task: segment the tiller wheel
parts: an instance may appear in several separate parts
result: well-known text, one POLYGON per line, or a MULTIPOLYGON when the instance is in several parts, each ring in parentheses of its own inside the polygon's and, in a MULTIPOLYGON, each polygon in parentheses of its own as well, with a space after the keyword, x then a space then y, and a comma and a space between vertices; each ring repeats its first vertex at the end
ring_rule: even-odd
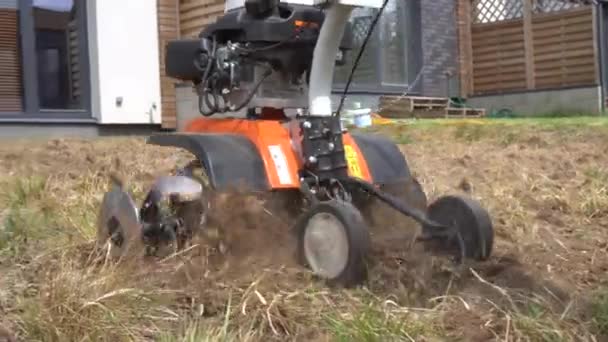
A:
MULTIPOLYGON (((359 284, 365 280, 367 274, 365 261, 370 247, 370 238, 368 228, 359 210, 347 199, 329 199, 320 201, 315 200, 306 213, 300 217, 296 226, 298 237, 298 250, 301 261, 309 267, 315 275, 331 284, 339 284, 345 286, 351 286, 359 284)), ((492 254, 494 231, 489 214, 474 199, 458 196, 442 196, 429 205, 427 211, 422 211, 409 204, 418 198, 400 198, 379 190, 374 186, 358 179, 351 178, 344 181, 351 188, 365 191, 421 225, 422 234, 418 239, 430 249, 452 257, 455 262, 462 263, 465 259, 486 260, 492 254)))
POLYGON ((203 186, 191 178, 183 176, 166 176, 158 179, 147 194, 139 210, 131 196, 121 184, 113 183, 110 191, 106 193, 103 199, 98 219, 97 243, 99 247, 105 249, 109 256, 116 258, 121 258, 145 251, 145 255, 152 256, 166 256, 176 252, 186 246, 203 221, 206 213, 203 206, 203 186))

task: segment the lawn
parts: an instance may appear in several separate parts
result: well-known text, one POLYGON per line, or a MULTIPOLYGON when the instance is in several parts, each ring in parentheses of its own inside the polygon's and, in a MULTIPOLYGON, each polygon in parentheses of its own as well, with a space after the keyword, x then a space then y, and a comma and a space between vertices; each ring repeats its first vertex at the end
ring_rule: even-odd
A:
POLYGON ((319 282, 293 260, 293 243, 287 236, 288 224, 276 213, 254 222, 234 213, 226 224, 226 238, 232 248, 226 256, 205 245, 177 257, 156 261, 133 259, 116 265, 94 251, 97 209, 111 174, 119 173, 130 185, 138 203, 154 177, 166 174, 191 159, 187 152, 145 145, 143 137, 84 139, 23 140, 0 144, 0 324, 11 330, 23 341, 410 341, 607 341, 608 337, 608 120, 596 118, 562 118, 556 119, 421 120, 374 127, 366 130, 387 135, 397 141, 430 200, 448 193, 466 194, 480 201, 492 213, 497 238, 492 259, 484 263, 469 263, 456 267, 443 258, 428 255, 400 239, 375 242, 370 258, 370 278, 364 286, 353 289, 330 288, 319 282))

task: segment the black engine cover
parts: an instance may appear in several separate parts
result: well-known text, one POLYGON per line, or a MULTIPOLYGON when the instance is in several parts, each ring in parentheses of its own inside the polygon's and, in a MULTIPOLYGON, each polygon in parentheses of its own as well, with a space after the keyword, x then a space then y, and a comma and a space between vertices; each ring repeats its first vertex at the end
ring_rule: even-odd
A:
MULTIPOLYGON (((324 12, 320 9, 308 6, 291 5, 280 2, 272 14, 261 18, 253 16, 244 8, 236 9, 225 14, 214 23, 209 25, 200 33, 199 38, 211 38, 215 35, 220 43, 224 44, 229 40, 233 42, 248 43, 300 42, 315 45, 321 26, 325 18, 324 12), (296 31, 299 27, 299 32, 296 40, 296 31), (305 23, 298 27, 297 23, 305 23)), ((352 48, 352 34, 350 26, 346 28, 340 49, 348 50, 352 48)))
MULTIPOLYGON (((201 65, 205 65, 204 57, 210 43, 214 38, 218 47, 226 46, 228 42, 243 44, 250 43, 242 51, 252 51, 247 54, 249 59, 270 62, 275 69, 296 77, 310 69, 314 50, 325 16, 323 10, 312 7, 280 3, 271 9, 261 6, 268 12, 261 17, 258 11, 253 14, 245 8, 241 8, 230 11, 221 17, 214 23, 207 26, 199 35, 199 39, 187 39, 170 41, 166 46, 165 63, 166 74, 171 77, 198 83, 202 77, 201 65)), ((347 25, 340 48, 342 50, 348 50, 352 48, 352 38, 351 27, 347 25)), ((244 69, 247 65, 241 65, 244 69)))

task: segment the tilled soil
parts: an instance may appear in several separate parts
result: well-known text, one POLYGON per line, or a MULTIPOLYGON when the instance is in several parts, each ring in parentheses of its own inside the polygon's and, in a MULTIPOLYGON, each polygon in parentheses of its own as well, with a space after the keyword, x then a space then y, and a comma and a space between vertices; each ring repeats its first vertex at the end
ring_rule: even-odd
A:
MULTIPOLYGON (((412 233, 399 236, 381 234, 390 222, 373 231, 373 241, 367 290, 374 295, 411 306, 430 307, 445 298, 459 298, 464 304, 447 305, 442 323, 451 334, 470 341, 486 341, 508 328, 509 323, 497 309, 517 307, 522 299, 543 296, 550 307, 581 311, 576 317, 584 320, 589 293, 607 283, 608 250, 608 138, 605 131, 586 129, 575 131, 516 129, 486 129, 442 128, 435 131, 399 127, 383 129, 385 133, 398 137, 407 136, 407 144, 400 145, 413 173, 423 186, 430 202, 443 194, 466 194, 480 201, 492 215, 496 236, 493 258, 485 263, 468 263, 457 268, 443 257, 430 255, 412 242, 412 233)), ((294 218, 252 199, 240 197, 221 206, 226 214, 219 215, 227 251, 224 255, 209 245, 200 245, 162 284, 171 288, 189 288, 204 305, 209 315, 220 314, 227 297, 226 289, 237 283, 246 288, 263 274, 270 274, 271 280, 259 283, 269 291, 293 290, 314 282, 295 260, 295 240, 289 232, 294 218)), ((49 177, 58 181, 48 190, 63 199, 66 206, 79 201, 79 195, 100 199, 102 193, 86 193, 101 190, 112 173, 119 173, 129 181, 138 201, 154 177, 171 172, 191 159, 187 152, 145 145, 140 138, 108 138, 97 140, 61 139, 41 142, 16 142, 0 145, 0 181, 21 177, 49 177)), ((309 333, 296 321, 300 314, 284 303, 284 312, 275 314, 283 329, 305 335, 309 333)), ((163 271, 162 267, 150 266, 146 269, 150 276, 163 271)))

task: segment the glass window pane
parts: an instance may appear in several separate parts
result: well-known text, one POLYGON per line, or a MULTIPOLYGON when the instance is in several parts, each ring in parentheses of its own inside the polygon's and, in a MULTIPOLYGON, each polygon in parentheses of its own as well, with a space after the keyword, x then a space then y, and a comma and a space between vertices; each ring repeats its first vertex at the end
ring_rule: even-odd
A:
MULTIPOLYGON (((376 88, 382 84, 393 85, 407 85, 407 57, 406 44, 407 40, 406 23, 406 2, 399 0, 389 0, 387 5, 369 41, 353 77, 353 87, 376 88)), ((343 66, 337 66, 334 78, 334 85, 344 85, 347 81, 357 55, 362 45, 366 35, 378 11, 378 9, 358 8, 353 11, 350 20, 352 27, 354 43, 353 48, 348 54, 347 63, 343 66)))
MULTIPOLYGON (((353 37, 353 49, 349 51, 345 65, 336 67, 334 79, 334 84, 338 84, 343 85, 347 82, 355 60, 360 50, 366 35, 377 11, 365 8, 358 8, 353 11, 350 20, 353 37)), ((353 86, 356 85, 378 84, 376 69, 377 69, 377 58, 378 40, 371 36, 353 77, 353 86)), ((374 31, 378 30, 377 26, 374 31)))
POLYGON ((83 0, 33 0, 33 10, 36 40, 36 54, 38 70, 38 90, 41 109, 62 109, 66 110, 83 109, 83 104, 80 85, 81 77, 79 35, 79 15, 84 11, 78 11, 77 7, 83 5, 83 0))
POLYGON ((408 63, 406 49, 407 33, 405 29, 406 25, 405 20, 405 2, 392 0, 388 4, 379 23, 381 29, 380 34, 380 38, 383 52, 382 59, 382 82, 387 84, 402 85, 407 84, 407 67, 408 63))

